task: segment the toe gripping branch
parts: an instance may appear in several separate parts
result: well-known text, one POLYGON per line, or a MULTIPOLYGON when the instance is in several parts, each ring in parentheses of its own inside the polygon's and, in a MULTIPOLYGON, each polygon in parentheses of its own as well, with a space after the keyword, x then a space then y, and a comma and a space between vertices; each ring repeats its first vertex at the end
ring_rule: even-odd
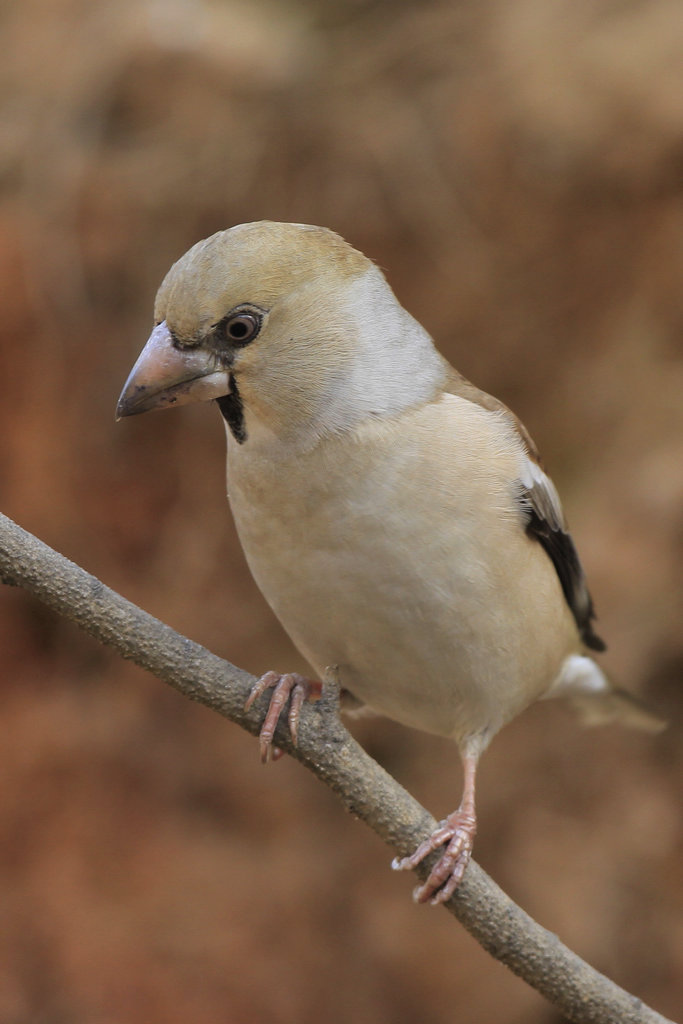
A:
MULTIPOLYGON (((418 847, 411 856, 393 860, 392 867, 397 870, 414 870, 431 854, 441 848, 445 847, 425 882, 414 890, 414 897, 417 902, 443 903, 450 899, 460 883, 470 860, 476 828, 476 819, 474 797, 477 758, 466 755, 463 759, 465 780, 462 800, 459 808, 445 819, 418 847)), ((269 670, 254 684, 245 705, 247 710, 267 691, 272 691, 268 707, 259 734, 260 755, 263 763, 280 758, 283 753, 273 742, 276 729, 285 710, 292 741, 297 746, 300 714, 305 701, 318 701, 322 695, 322 684, 295 673, 280 674, 269 670)))
POLYGON ((421 843, 412 855, 401 859, 395 858, 391 866, 396 870, 414 870, 432 853, 445 846, 441 856, 432 869, 425 882, 414 890, 413 897, 419 903, 430 902, 435 905, 449 900, 461 882, 470 860, 476 831, 475 793, 476 757, 466 755, 463 759, 464 775, 464 787, 462 800, 459 808, 440 823, 431 835, 421 843))
POLYGON ((268 708, 259 735, 260 754, 262 763, 277 759, 284 753, 272 743, 279 720, 288 704, 287 719, 292 740, 295 746, 298 741, 298 726, 302 707, 305 701, 318 701, 322 694, 322 684, 295 673, 280 674, 274 671, 268 671, 254 685, 245 704, 246 711, 268 690, 273 690, 268 708))

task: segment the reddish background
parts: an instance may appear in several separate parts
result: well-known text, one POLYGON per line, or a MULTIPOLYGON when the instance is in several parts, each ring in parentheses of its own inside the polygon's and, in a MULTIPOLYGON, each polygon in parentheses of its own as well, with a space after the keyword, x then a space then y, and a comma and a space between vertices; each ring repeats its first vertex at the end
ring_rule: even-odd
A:
MULTIPOLYGON (((381 264, 398 294, 463 372, 513 406, 535 436, 565 502, 609 645, 606 670, 669 717, 670 730, 655 739, 611 728, 584 732, 562 707, 536 706, 499 736, 481 766, 477 859, 519 903, 599 968, 670 1017, 680 1011, 683 970, 681 744, 683 489, 683 10, 677 0, 435 3, 98 2, 24 0, 3 9, 0 211, 2 508, 25 526, 163 620, 251 671, 304 667, 249 579, 225 503, 223 429, 215 408, 195 407, 113 424, 118 390, 148 333, 155 290, 167 267, 195 240, 232 223, 270 217, 330 225, 381 264)), ((557 1024, 560 1018, 543 1000, 484 953, 447 914, 410 903, 411 879, 389 872, 390 853, 294 762, 261 769, 253 739, 96 645, 22 592, 0 591, 3 676, 0 757, 0 1022, 142 1022, 431 1022, 557 1024)), ((439 817, 454 807, 461 782, 452 746, 381 721, 354 727, 365 746, 439 817)))

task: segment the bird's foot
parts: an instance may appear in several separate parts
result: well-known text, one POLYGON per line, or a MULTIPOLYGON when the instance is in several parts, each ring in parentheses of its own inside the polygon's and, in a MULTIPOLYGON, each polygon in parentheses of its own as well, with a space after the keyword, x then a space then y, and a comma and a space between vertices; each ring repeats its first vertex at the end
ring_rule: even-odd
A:
POLYGON ((270 670, 255 683, 245 704, 245 710, 249 709, 255 701, 267 690, 273 690, 269 706, 260 731, 259 738, 261 761, 266 764, 269 760, 276 760, 282 755, 282 751, 273 745, 273 739, 276 728, 282 713, 289 703, 288 722, 292 741, 296 745, 298 741, 298 725, 302 706, 306 700, 313 701, 320 699, 322 692, 322 684, 295 673, 280 674, 270 670))
POLYGON ((470 859, 476 830, 476 817, 470 812, 458 809, 441 822, 429 838, 424 841, 411 856, 401 859, 395 858, 391 866, 396 870, 413 870, 430 854, 445 845, 445 850, 431 871, 426 881, 414 890, 413 897, 419 903, 430 902, 434 905, 448 901, 461 882, 470 859))

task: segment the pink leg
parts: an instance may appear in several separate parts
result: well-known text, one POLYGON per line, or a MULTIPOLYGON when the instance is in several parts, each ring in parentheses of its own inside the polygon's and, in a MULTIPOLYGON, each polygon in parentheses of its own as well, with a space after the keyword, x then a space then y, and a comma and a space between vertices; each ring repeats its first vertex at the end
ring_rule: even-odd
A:
POLYGON ((281 715, 285 707, 289 702, 288 722, 292 740, 296 746, 298 737, 298 724, 303 703, 307 700, 314 701, 319 699, 322 693, 322 684, 295 673, 281 674, 271 671, 266 673, 255 683, 245 704, 245 709, 249 709, 258 698, 269 689, 273 690, 268 709, 259 735, 261 760, 264 764, 271 759, 276 760, 283 754, 278 748, 273 746, 273 737, 281 715))
POLYGON ((471 755, 463 757, 464 785, 462 800, 458 809, 442 821, 430 837, 423 842, 411 856, 393 861, 391 866, 396 870, 413 870, 430 854, 445 844, 446 848, 429 875, 425 883, 414 890, 414 899, 421 903, 429 901, 434 905, 449 900, 460 883, 470 859, 476 830, 475 785, 477 758, 471 755))

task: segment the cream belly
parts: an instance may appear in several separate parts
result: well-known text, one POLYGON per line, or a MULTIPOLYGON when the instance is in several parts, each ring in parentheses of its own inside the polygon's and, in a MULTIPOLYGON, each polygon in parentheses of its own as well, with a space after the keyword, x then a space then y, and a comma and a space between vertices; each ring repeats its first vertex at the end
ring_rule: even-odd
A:
POLYGON ((411 413, 408 433, 399 451, 387 434, 382 456, 382 430, 372 433, 373 458, 369 460, 363 433, 325 441, 310 452, 284 457, 282 449, 246 453, 230 439, 228 467, 229 497, 240 538, 254 579, 292 639, 320 675, 328 665, 338 665, 342 685, 375 710, 405 724, 456 739, 461 744, 478 737, 481 747, 507 721, 551 687, 567 655, 580 649, 577 632, 551 562, 538 543, 526 537, 512 494, 487 476, 477 439, 471 437, 463 453, 448 437, 448 476, 437 471, 444 457, 425 441, 430 409, 411 413), (415 522, 429 522, 429 534, 415 535, 415 522))

